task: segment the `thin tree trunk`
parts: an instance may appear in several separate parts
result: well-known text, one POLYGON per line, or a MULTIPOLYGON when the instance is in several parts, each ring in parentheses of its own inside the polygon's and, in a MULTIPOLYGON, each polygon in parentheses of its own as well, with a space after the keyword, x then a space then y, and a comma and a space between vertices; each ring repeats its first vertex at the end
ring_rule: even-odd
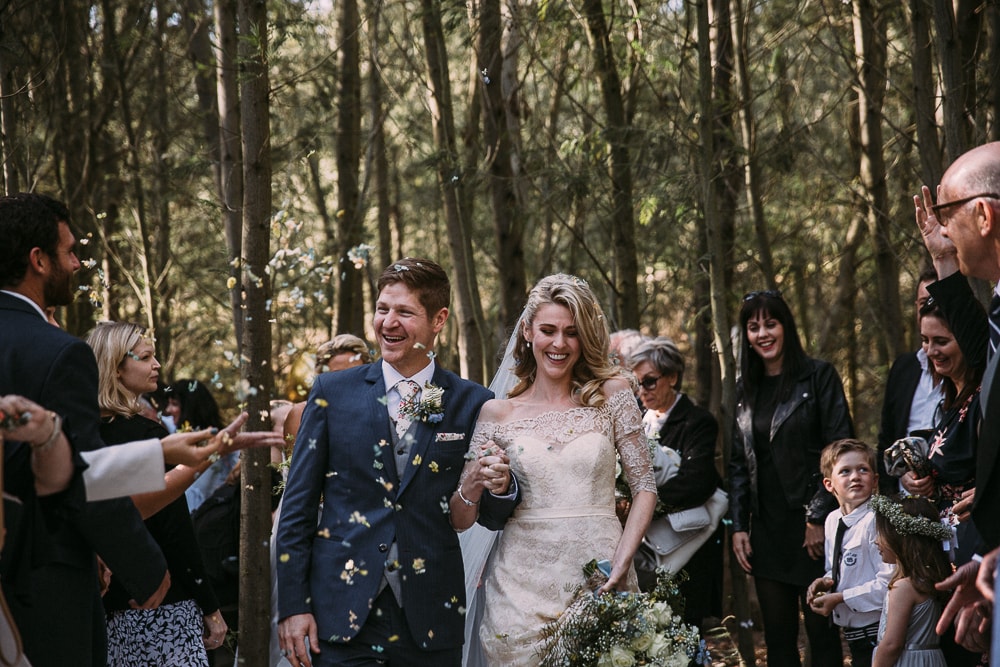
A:
MULTIPOLYGON (((735 368, 726 295, 731 291, 727 281, 728 271, 725 260, 727 252, 722 217, 717 207, 722 186, 715 145, 716 131, 713 120, 716 112, 713 101, 713 86, 709 10, 709 0, 697 0, 699 99, 701 148, 700 165, 702 176, 702 204, 704 212, 709 264, 711 310, 714 324, 714 338, 720 366, 721 402, 717 415, 722 442, 724 469, 728 470, 728 463, 731 457, 735 396, 735 368)), ((751 617, 747 579, 734 558, 729 558, 736 617, 739 622, 738 639, 739 651, 746 664, 755 664, 753 642, 748 623, 751 617)))
POLYGON ((236 65, 238 45, 236 26, 237 0, 216 0, 214 6, 217 46, 215 50, 218 122, 219 130, 219 199, 222 210, 229 263, 230 303, 233 313, 235 341, 240 349, 243 345, 244 320, 241 316, 245 295, 242 285, 243 209, 243 157, 241 141, 241 126, 238 81, 239 72, 236 65))
POLYGON ((365 311, 363 297, 364 273, 355 269, 348 255, 348 251, 361 243, 363 228, 362 213, 359 209, 359 182, 361 123, 361 94, 359 16, 357 0, 339 0, 339 89, 337 109, 337 129, 336 156, 338 187, 338 210, 336 215, 339 241, 338 256, 337 333, 361 333, 364 329, 365 311))
POLYGON ((431 111, 434 141, 437 151, 436 168, 448 234, 448 241, 454 273, 455 309, 459 332, 458 340, 459 356, 462 376, 476 382, 482 382, 485 375, 485 360, 483 330, 484 319, 479 299, 478 281, 474 270, 469 226, 471 222, 461 208, 463 180, 459 167, 447 56, 440 12, 440 0, 421 0, 421 12, 428 80, 430 91, 428 102, 431 111))
POLYGON ((638 267, 633 206, 631 162, 628 144, 629 136, 621 84, 613 51, 610 35, 601 0, 583 0, 583 8, 593 48, 595 67, 599 78, 606 116, 606 134, 608 138, 611 158, 610 163, 613 208, 610 220, 614 257, 615 327, 620 328, 638 328, 638 267))
POLYGON ((921 167, 922 182, 934 190, 942 175, 942 156, 935 115, 935 90, 930 32, 930 18, 932 10, 929 0, 910 0, 909 5, 912 67, 913 73, 913 104, 916 123, 917 149, 921 167))
MULTIPOLYGON (((245 264, 243 288, 246 294, 244 345, 241 350, 241 384, 247 390, 246 407, 250 415, 247 430, 265 430, 271 427, 268 410, 274 382, 270 356, 272 341, 269 309, 271 290, 268 268, 272 198, 267 55, 267 0, 239 0, 241 82, 240 89, 242 127, 244 196, 243 205, 245 264)), ((244 450, 241 457, 242 504, 241 509, 239 631, 241 659, 247 667, 266 667, 269 663, 271 577, 270 573, 271 487, 270 451, 266 448, 244 450)))
POLYGON ((381 3, 374 1, 370 20, 369 61, 369 97, 370 119, 372 130, 374 176, 378 239, 378 269, 385 267, 394 260, 392 245, 392 232, 391 228, 392 206, 390 195, 390 173, 386 142, 385 121, 386 116, 384 83, 382 77, 382 65, 380 61, 381 3))
POLYGON ((735 16, 732 22, 733 30, 735 72, 739 92, 740 126, 745 157, 744 174, 745 192, 756 238, 758 263, 768 289, 777 289, 776 273, 760 189, 760 175, 759 160, 756 149, 756 128, 750 77, 747 64, 748 58, 746 31, 749 12, 744 12, 742 0, 733 0, 735 16))
POLYGON ((892 221, 889 216, 889 208, 882 143, 882 110, 886 80, 887 39, 885 17, 882 7, 876 5, 877 0, 853 0, 853 19, 857 75, 859 134, 861 144, 859 175, 864 191, 863 197, 867 224, 874 246, 882 331, 891 360, 907 350, 900 304, 898 267, 891 237, 892 221))
POLYGON ((500 298, 499 320, 509 324, 515 320, 523 305, 526 292, 523 239, 525 215, 519 190, 519 159, 516 148, 519 130, 516 61, 519 37, 513 28, 507 38, 503 39, 504 28, 500 0, 482 0, 478 30, 479 40, 479 79, 482 84, 481 101, 483 138, 488 158, 488 180, 492 206, 493 225, 499 265, 502 269, 499 273, 500 298))
POLYGON ((14 93, 17 89, 12 64, 16 59, 14 38, 11 32, 12 16, 14 12, 13 2, 6 2, 0 9, 0 156, 3 166, 3 193, 9 195, 19 192, 21 179, 19 175, 21 142, 18 126, 18 116, 16 111, 17 101, 14 93))
MULTIPOLYGON (((934 0, 934 20, 938 38, 936 43, 940 66, 944 115, 945 149, 946 161, 950 163, 969 148, 971 143, 973 110, 969 100, 974 100, 970 93, 974 88, 974 82, 967 79, 968 56, 965 49, 975 49, 979 41, 979 27, 978 12, 965 0, 959 0, 957 12, 952 0, 934 0)), ((974 67, 975 61, 974 55, 970 66, 974 67)))

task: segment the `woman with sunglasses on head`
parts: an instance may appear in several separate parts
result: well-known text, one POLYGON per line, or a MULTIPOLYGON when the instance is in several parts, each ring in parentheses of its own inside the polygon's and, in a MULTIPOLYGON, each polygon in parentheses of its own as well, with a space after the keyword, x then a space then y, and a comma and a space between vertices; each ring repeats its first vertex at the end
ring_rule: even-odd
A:
MULTIPOLYGON (((658 480, 658 498, 668 513, 703 506, 722 483, 715 465, 715 452, 719 425, 711 413, 693 403, 681 390, 685 364, 684 358, 673 341, 665 336, 642 342, 632 352, 627 362, 638 382, 640 400, 646 410, 643 416, 643 426, 647 438, 662 448, 676 452, 680 459, 676 473, 664 481, 658 480)), ((706 617, 722 617, 722 593, 723 529, 719 522, 716 529, 689 559, 684 568, 690 578, 679 586, 686 603, 684 612, 685 622, 701 627, 706 617)), ((641 590, 648 591, 655 587, 657 558, 652 548, 644 542, 636 553, 635 564, 641 590)))
POLYGON ((824 572, 824 520, 838 503, 823 487, 819 463, 821 450, 832 441, 853 436, 853 427, 841 380, 831 364, 805 355, 791 311, 778 290, 748 293, 743 299, 739 315, 741 334, 741 376, 737 384, 734 437, 730 465, 730 517, 733 523, 732 545, 735 557, 743 569, 753 576, 763 619, 768 666, 797 667, 801 664, 797 645, 799 610, 803 615, 814 667, 843 665, 841 643, 837 629, 805 603, 807 586, 824 572))

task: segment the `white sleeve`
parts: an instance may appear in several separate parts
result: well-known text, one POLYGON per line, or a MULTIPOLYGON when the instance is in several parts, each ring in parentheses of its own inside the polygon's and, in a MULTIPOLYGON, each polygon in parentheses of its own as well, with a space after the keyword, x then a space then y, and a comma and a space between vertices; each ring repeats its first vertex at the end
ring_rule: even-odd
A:
POLYGON ((87 501, 91 502, 132 495, 163 490, 165 486, 165 466, 160 439, 136 441, 80 453, 89 466, 83 473, 87 501))

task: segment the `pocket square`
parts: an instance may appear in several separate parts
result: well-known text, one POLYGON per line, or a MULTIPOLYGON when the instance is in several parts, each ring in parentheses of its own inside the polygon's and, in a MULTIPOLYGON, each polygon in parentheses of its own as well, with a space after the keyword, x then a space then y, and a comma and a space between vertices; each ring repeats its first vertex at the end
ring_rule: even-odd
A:
POLYGON ((466 435, 465 433, 442 432, 436 434, 435 441, 439 442, 458 441, 465 439, 466 435))

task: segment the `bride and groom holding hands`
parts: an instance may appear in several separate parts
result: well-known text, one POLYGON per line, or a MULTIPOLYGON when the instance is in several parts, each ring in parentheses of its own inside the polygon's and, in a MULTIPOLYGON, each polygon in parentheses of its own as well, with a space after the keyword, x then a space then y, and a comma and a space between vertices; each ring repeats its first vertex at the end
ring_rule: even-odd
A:
POLYGON ((380 277, 373 327, 382 353, 380 362, 317 377, 302 420, 284 496, 276 545, 281 649, 293 667, 357 665, 461 666, 467 617, 472 625, 468 664, 536 665, 542 629, 570 605, 576 588, 583 583, 582 565, 594 558, 611 560, 611 573, 603 589, 638 590, 631 562, 655 508, 656 486, 639 410, 631 386, 609 359, 607 322, 588 284, 565 274, 546 277, 533 288, 512 336, 491 391, 440 368, 434 361, 433 343, 447 320, 450 284, 445 270, 430 260, 406 258, 387 267, 380 277), (476 524, 504 532, 480 579, 474 567, 469 587, 483 608, 479 614, 467 608, 467 584, 459 533, 476 524), (615 454, 619 455, 633 493, 632 509, 623 528, 615 513, 615 454))

